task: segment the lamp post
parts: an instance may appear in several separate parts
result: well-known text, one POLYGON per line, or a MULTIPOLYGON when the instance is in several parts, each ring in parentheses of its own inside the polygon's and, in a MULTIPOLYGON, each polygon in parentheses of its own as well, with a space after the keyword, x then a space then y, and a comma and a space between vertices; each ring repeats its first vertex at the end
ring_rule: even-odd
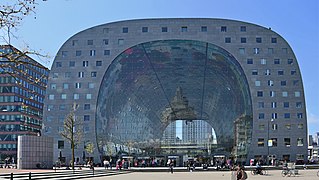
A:
POLYGON ((270 122, 273 122, 274 120, 275 119, 270 119, 272 120, 268 121, 267 132, 268 130, 267 135, 267 165, 269 165, 269 159, 270 161, 269 155, 270 157, 269 150, 270 148, 269 147, 273 146, 272 141, 269 136, 270 134, 270 125, 269 127, 270 122))

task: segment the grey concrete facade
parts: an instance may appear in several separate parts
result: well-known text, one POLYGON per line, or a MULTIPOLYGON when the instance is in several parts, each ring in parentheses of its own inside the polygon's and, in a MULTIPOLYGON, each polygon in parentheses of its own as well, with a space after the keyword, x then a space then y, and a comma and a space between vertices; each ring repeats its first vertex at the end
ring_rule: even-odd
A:
MULTIPOLYGON (((98 95, 103 77, 113 60, 126 49, 142 43, 161 40, 192 40, 210 43, 222 48, 235 57, 243 70, 248 81, 253 113, 253 122, 252 139, 248 159, 256 157, 263 157, 274 154, 278 160, 286 158, 292 161, 307 159, 307 125, 306 110, 303 86, 301 75, 296 57, 293 51, 285 39, 270 29, 253 24, 239 21, 220 19, 206 19, 202 18, 186 19, 147 19, 122 21, 100 25, 82 31, 69 38, 62 46, 58 52, 50 73, 44 112, 45 135, 54 137, 54 159, 58 159, 59 151, 62 151, 68 162, 71 156, 70 145, 65 142, 64 148, 58 149, 58 141, 64 141, 59 132, 63 126, 63 121, 66 115, 70 112, 72 104, 75 102, 80 105, 75 115, 84 120, 84 142, 90 141, 96 143, 96 115, 96 110, 98 95), (268 139, 273 139, 268 147, 268 139)), ((81 160, 84 145, 77 148, 76 156, 81 160)), ((95 159, 99 159, 98 148, 95 148, 95 159)))

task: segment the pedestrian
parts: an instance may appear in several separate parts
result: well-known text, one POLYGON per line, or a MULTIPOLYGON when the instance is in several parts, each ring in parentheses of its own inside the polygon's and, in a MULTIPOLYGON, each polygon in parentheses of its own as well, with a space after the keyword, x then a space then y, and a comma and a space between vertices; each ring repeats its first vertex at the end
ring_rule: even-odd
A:
POLYGON ((243 166, 239 166, 237 172, 236 171, 237 180, 243 180, 247 179, 247 173, 245 171, 243 166))
POLYGON ((174 167, 174 160, 171 160, 170 164, 169 165, 170 171, 173 175, 174 167))

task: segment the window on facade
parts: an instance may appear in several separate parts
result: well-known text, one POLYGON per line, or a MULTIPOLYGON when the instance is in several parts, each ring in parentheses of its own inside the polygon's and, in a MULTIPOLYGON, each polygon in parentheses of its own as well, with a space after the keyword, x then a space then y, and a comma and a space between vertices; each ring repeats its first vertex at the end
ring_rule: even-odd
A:
POLYGON ((274 59, 274 64, 280 64, 280 59, 274 59))
POLYGON ((298 130, 299 129, 303 129, 303 123, 302 125, 301 123, 297 125, 298 130))
POLYGON ((286 81, 281 81, 281 86, 286 86, 287 85, 286 81))
POLYGON ((301 95, 302 94, 298 91, 296 91, 295 93, 294 91, 295 97, 300 97, 301 95))
POLYGON ((245 37, 242 37, 241 39, 241 43, 246 43, 247 42, 245 37))
POLYGON ((64 141, 58 141, 58 149, 64 149, 64 141))
POLYGON ((260 81, 255 81, 255 86, 260 86, 261 85, 260 81))
POLYGON ((87 45, 93 45, 93 40, 88 40, 87 43, 87 45))
POLYGON ((252 75, 258 75, 258 70, 252 70, 252 75))
POLYGON ((67 95, 65 94, 61 94, 61 99, 65 100, 66 98, 67 100, 67 95))
POLYGON ((162 27, 162 32, 168 32, 168 28, 166 27, 162 27))
POLYGON ((271 43, 277 43, 277 38, 271 38, 271 43))
POLYGON ((258 102, 258 108, 264 108, 264 102, 258 102))
POLYGON ((118 45, 123 45, 124 43, 124 39, 118 39, 118 45))
POLYGON ((69 63, 69 67, 75 67, 75 61, 70 61, 69 63))
POLYGON ((266 69, 265 71, 265 75, 268 75, 266 76, 271 75, 271 73, 270 69, 266 69))
POLYGON ((259 54, 260 53, 260 49, 258 48, 254 48, 253 51, 254 49, 254 54, 259 54))
POLYGON ((108 56, 109 54, 110 56, 110 50, 104 50, 104 55, 108 56))
POLYGON ((63 58, 67 57, 68 53, 68 51, 62 51, 62 58, 63 58))
POLYGON ((297 113, 297 118, 299 119, 303 118, 303 113, 297 113))
POLYGON ((288 59, 288 64, 293 64, 293 59, 288 59))
MULTIPOLYGON (((59 106, 59 110, 66 110, 66 108, 65 104, 60 104, 59 106)), ((62 121, 63 121, 63 120, 62 119, 62 121)))
POLYGON ((282 93, 282 97, 288 97, 288 92, 284 91, 282 93))
POLYGON ((272 119, 277 119, 278 117, 277 113, 272 113, 272 119))
POLYGON ((62 62, 56 62, 56 68, 58 68, 62 67, 62 62))
POLYGON ((88 61, 83 61, 82 64, 83 67, 88 67, 89 63, 88 61))
POLYGON ((296 108, 302 108, 302 103, 300 102, 296 102, 296 108))
POLYGON ((283 105, 284 108, 289 108, 289 102, 284 102, 283 105))
POLYGON ((245 54, 245 48, 239 48, 239 53, 241 54, 245 54))
POLYGON ((258 138, 258 147, 264 147, 264 138, 258 138))
POLYGON ((96 61, 96 66, 102 66, 102 61, 96 61))
POLYGON ((105 34, 109 33, 109 28, 103 28, 103 33, 105 34))
POLYGON ((49 94, 48 98, 50 99, 48 100, 54 100, 54 94, 49 94))
POLYGON ((258 127, 258 129, 262 131, 265 130, 265 125, 264 124, 260 124, 258 127))
POLYGON ((242 32, 246 32, 246 26, 240 26, 240 31, 242 32))
POLYGON ((72 46, 74 46, 78 45, 78 40, 72 40, 72 46))
POLYGON ((95 72, 91 72, 91 77, 97 77, 97 72, 93 71, 95 72))
POLYGON ((58 78, 58 73, 53 73, 53 78, 58 78))
POLYGON ((76 89, 80 89, 81 88, 81 84, 82 83, 79 82, 75 83, 75 87, 76 89))
POLYGON ((263 92, 261 91, 257 91, 257 97, 263 97, 263 92))
MULTIPOLYGON (((54 110, 54 105, 47 105, 47 110, 49 111, 54 110)), ((47 116, 50 117, 52 116, 47 116)), ((48 119, 47 118, 47 120, 48 120, 48 119)), ((51 121, 51 120, 50 119, 50 121, 51 121)))
POLYGON ((227 32, 227 27, 225 26, 221 26, 221 32, 227 32))
POLYGON ((275 124, 275 123, 271 125, 272 130, 277 130, 278 128, 278 124, 275 124))
POLYGON ((148 27, 142 27, 142 32, 148 32, 148 27))
POLYGON ((274 53, 274 49, 272 48, 268 48, 268 54, 273 54, 274 53))
POLYGON ((88 115, 84 115, 83 119, 84 117, 84 121, 90 121, 90 116, 88 115))
POLYGON ((90 56, 95 56, 96 54, 96 50, 90 50, 90 56))
POLYGON ((87 100, 92 99, 92 94, 86 94, 86 99, 89 99, 87 100))
POLYGON ((298 86, 299 84, 299 80, 293 80, 293 84, 294 86, 298 86))
POLYGON ((297 71, 295 70, 291 70, 291 75, 296 75, 297 71))
POLYGON ((288 52, 287 48, 282 48, 282 52, 285 54, 289 53, 288 52))
POLYGON ((103 39, 103 43, 104 45, 108 45, 109 43, 109 39, 103 39))
POLYGON ((282 70, 278 70, 278 75, 284 75, 284 71, 282 70))
POLYGON ((265 118, 265 114, 263 113, 259 113, 258 115, 258 119, 264 119, 265 118))
POLYGON ((128 33, 128 27, 123 27, 122 29, 122 33, 128 33))
POLYGON ((267 64, 267 60, 265 59, 261 59, 260 61, 262 65, 263 65, 267 64))
POLYGON ((262 38, 261 37, 257 37, 256 39, 256 43, 262 43, 262 38))
POLYGON ((207 26, 201 26, 201 32, 207 32, 207 26))
POLYGON ((75 93, 74 95, 73 93, 73 98, 74 100, 78 100, 79 98, 79 94, 75 93))
POLYGON ((76 50, 75 55, 77 56, 81 56, 82 52, 80 50, 76 50))
POLYGON ((84 72, 78 72, 78 77, 80 78, 84 78, 84 72))
POLYGON ((69 89, 69 84, 67 83, 63 83, 63 89, 69 89))
POLYGON ((290 117, 290 113, 284 113, 284 117, 285 119, 289 119, 290 117))
POLYGON ((253 64, 253 59, 247 59, 247 64, 253 64))
POLYGON ((277 108, 277 102, 271 102, 271 108, 277 108))
POLYGON ((277 147, 278 145, 278 143, 277 138, 271 138, 271 146, 273 147, 277 147))
POLYGON ((88 88, 93 89, 91 88, 95 88, 95 84, 93 83, 88 83, 88 88))
POLYGON ((230 37, 226 37, 225 39, 225 43, 231 43, 231 38, 230 37))
POLYGON ((275 97, 275 91, 270 91, 270 97, 275 97))
POLYGON ((275 83, 271 80, 268 80, 268 86, 273 86, 274 84, 275 83))
POLYGON ((286 147, 290 147, 291 143, 290 145, 290 138, 284 138, 284 144, 286 147))
POLYGON ((56 89, 56 84, 55 83, 51 83, 50 85, 50 89, 56 89))
POLYGON ((84 104, 84 110, 90 110, 90 104, 84 104))

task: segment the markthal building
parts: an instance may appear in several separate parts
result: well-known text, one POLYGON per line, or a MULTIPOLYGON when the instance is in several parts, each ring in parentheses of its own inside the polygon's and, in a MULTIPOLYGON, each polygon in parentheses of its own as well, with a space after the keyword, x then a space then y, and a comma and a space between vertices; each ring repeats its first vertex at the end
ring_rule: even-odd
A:
POLYGON ((182 165, 186 160, 194 159, 198 161, 222 159, 231 159, 238 162, 247 162, 251 159, 261 160, 266 163, 272 160, 285 160, 301 162, 307 159, 307 124, 303 85, 297 59, 287 41, 271 29, 245 22, 232 20, 203 18, 167 18, 163 19, 152 19, 130 20, 109 23, 93 27, 82 31, 69 38, 62 46, 56 56, 49 77, 44 114, 44 134, 54 137, 55 158, 68 163, 71 158, 70 144, 59 134, 64 130, 63 121, 71 111, 75 111, 75 120, 81 122, 82 139, 76 150, 76 161, 81 163, 91 157, 97 163, 106 158, 130 158, 137 162, 141 160, 155 161, 160 164, 168 159, 175 159, 178 165, 182 165), (94 152, 89 153, 86 149, 88 143, 93 144, 94 152), (77 109, 71 109, 75 102, 77 109))

